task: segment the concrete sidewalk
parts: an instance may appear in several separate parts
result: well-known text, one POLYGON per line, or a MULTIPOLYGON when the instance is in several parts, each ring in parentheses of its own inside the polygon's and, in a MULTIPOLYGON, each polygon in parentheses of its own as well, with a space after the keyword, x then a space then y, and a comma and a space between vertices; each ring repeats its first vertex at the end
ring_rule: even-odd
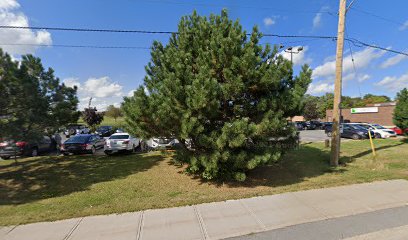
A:
POLYGON ((206 239, 220 239, 283 228, 290 226, 365 213, 391 208, 406 206, 408 202, 408 181, 401 180, 379 182, 297 192, 268 196, 220 202, 175 208, 151 210, 117 215, 95 216, 59 221, 0 228, 0 239, 11 240, 16 239, 21 240, 56 239, 66 240, 113 239, 117 240, 126 239, 144 240, 151 239, 181 240, 206 239))

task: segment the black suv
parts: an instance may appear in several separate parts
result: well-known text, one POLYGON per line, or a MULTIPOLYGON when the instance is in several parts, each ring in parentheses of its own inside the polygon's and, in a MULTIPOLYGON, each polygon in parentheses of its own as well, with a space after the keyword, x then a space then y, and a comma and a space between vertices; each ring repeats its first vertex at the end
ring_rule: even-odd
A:
POLYGON ((101 126, 96 129, 95 134, 99 135, 101 137, 107 137, 111 136, 114 132, 114 130, 112 126, 101 126))
POLYGON ((3 159, 8 159, 13 156, 37 156, 39 153, 48 152, 55 150, 55 144, 50 137, 44 136, 41 140, 37 141, 21 141, 14 139, 8 139, 0 140, 0 157, 3 159))

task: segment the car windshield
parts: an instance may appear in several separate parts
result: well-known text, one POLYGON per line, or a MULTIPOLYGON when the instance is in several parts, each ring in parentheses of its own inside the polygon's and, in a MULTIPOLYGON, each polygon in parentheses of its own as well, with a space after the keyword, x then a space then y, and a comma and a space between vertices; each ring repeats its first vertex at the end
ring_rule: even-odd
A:
POLYGON ((357 125, 365 129, 369 129, 371 127, 368 125, 363 125, 365 124, 361 125, 357 125))
POLYGON ((70 125, 66 128, 70 129, 74 128, 72 129, 77 129, 81 127, 83 125, 70 125))
POLYGON ((366 128, 360 125, 352 124, 354 125, 349 125, 352 126, 354 129, 359 130, 366 130, 366 128))
POLYGON ((91 136, 79 136, 81 135, 72 137, 65 142, 66 143, 86 143, 90 137, 91 136))
POLYGON ((378 129, 386 129, 386 128, 382 126, 377 124, 373 124, 374 127, 378 129))
POLYGON ((101 126, 96 130, 108 130, 111 128, 108 126, 101 126))
POLYGON ((108 139, 128 139, 129 137, 129 135, 113 135, 108 139))
POLYGON ((158 139, 154 139, 154 141, 160 144, 167 144, 171 142, 172 140, 173 139, 161 138, 156 138, 158 139))

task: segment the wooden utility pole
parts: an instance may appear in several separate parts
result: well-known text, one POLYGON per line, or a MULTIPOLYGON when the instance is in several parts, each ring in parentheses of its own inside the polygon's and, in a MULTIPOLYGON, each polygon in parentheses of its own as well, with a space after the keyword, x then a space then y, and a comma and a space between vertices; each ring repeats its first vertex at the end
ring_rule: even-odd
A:
POLYGON ((337 38, 336 61, 336 74, 334 94, 333 117, 332 138, 331 153, 331 157, 330 162, 332 166, 338 166, 340 153, 340 131, 341 109, 340 109, 342 90, 342 74, 344 39, 345 24, 346 4, 346 0, 340 0, 339 11, 338 33, 337 38))

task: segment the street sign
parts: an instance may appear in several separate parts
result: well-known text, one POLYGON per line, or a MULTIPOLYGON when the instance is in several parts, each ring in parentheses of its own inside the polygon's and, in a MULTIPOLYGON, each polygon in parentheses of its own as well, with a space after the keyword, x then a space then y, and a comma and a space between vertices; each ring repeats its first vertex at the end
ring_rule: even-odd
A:
POLYGON ((377 113, 378 111, 378 107, 367 107, 363 108, 351 108, 351 112, 352 114, 361 113, 377 113))

